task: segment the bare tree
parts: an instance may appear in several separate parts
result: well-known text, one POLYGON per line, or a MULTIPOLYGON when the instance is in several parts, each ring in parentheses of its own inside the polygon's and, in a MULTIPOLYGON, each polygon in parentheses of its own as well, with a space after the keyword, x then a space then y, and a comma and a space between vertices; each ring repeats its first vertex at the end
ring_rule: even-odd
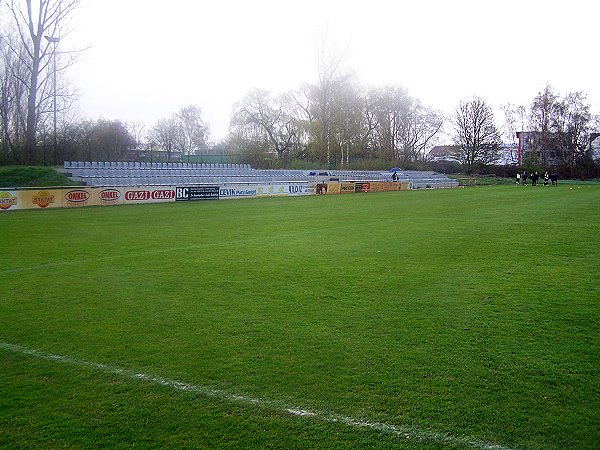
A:
POLYGON ((363 109, 364 105, 363 94, 356 84, 349 81, 335 87, 334 94, 334 100, 331 127, 331 134, 332 140, 335 144, 334 152, 336 160, 340 160, 340 166, 349 165, 351 154, 356 154, 362 147, 362 139, 364 135, 364 122, 363 109))
POLYGON ((560 154, 563 163, 573 166, 576 161, 586 150, 589 144, 590 130, 590 125, 592 118, 590 111, 590 106, 586 100, 586 95, 582 92, 568 93, 561 101, 557 101, 554 106, 551 128, 557 137, 560 143, 560 154))
POLYGON ((172 161, 173 152, 179 150, 178 145, 180 141, 180 129, 175 118, 171 117, 170 119, 160 119, 149 132, 149 138, 152 144, 163 150, 167 155, 167 161, 172 161))
POLYGON ((267 150, 275 151, 279 159, 286 159, 297 138, 293 119, 287 112, 287 102, 285 96, 273 97, 266 90, 256 89, 247 94, 242 101, 235 105, 231 123, 233 131, 239 136, 252 141, 257 145, 265 144, 267 150))
POLYGON ((36 160, 37 131, 43 101, 49 99, 43 94, 48 92, 51 74, 63 69, 52 65, 54 61, 52 52, 56 50, 57 40, 65 34, 65 26, 68 18, 78 6, 80 0, 10 0, 7 5, 13 18, 18 38, 17 42, 9 44, 13 53, 27 69, 23 76, 17 76, 17 80, 25 88, 27 95, 27 102, 25 128, 25 161, 30 163, 36 160))
POLYGON ((207 149, 207 141, 209 130, 209 126, 203 121, 202 116, 201 107, 194 105, 189 105, 179 110, 175 115, 173 119, 178 124, 179 130, 178 136, 179 142, 179 146, 183 154, 190 155, 207 149))
POLYGON ((375 141, 375 145, 378 149, 380 156, 389 161, 400 159, 400 152, 399 143, 397 137, 400 131, 402 120, 408 113, 410 98, 407 91, 401 87, 397 86, 387 86, 382 88, 377 89, 372 92, 374 115, 377 122, 377 127, 374 137, 375 141))
POLYGON ((133 122, 127 124, 127 129, 131 136, 134 138, 136 147, 141 147, 143 144, 143 139, 145 131, 146 125, 141 122, 133 122))
POLYGON ((374 116, 377 121, 377 128, 375 132, 376 144, 380 149, 381 155, 384 159, 406 162, 412 162, 424 159, 426 150, 432 146, 442 127, 444 119, 442 114, 430 108, 424 107, 419 100, 410 96, 406 90, 398 86, 389 86, 373 91, 371 95, 375 99, 372 105, 374 116))
POLYGON ((536 154, 542 164, 546 164, 553 153, 557 151, 558 144, 556 138, 552 130, 553 116, 557 111, 557 103, 560 97, 554 91, 552 87, 548 85, 536 95, 531 106, 530 115, 530 128, 533 133, 532 137, 535 141, 532 147, 536 149, 536 154))
POLYGON ((406 115, 403 119, 397 135, 399 146, 402 150, 402 156, 405 162, 413 162, 425 159, 426 150, 430 148, 436 140, 444 122, 443 114, 431 108, 427 108, 422 105, 419 100, 412 99, 406 115))
POLYGON ((121 160, 130 158, 128 151, 134 149, 136 144, 135 139, 128 130, 125 124, 118 120, 107 120, 99 119, 93 125, 93 134, 94 140, 93 144, 95 148, 93 154, 95 159, 109 161, 121 160))
POLYGON ((501 110, 503 111, 505 120, 503 129, 505 142, 509 142, 513 145, 510 150, 510 160, 515 163, 519 161, 517 132, 525 130, 525 120, 526 114, 524 105, 517 106, 509 103, 501 106, 501 110))
POLYGON ((24 84, 18 82, 19 78, 25 78, 27 71, 21 59, 16 56, 10 48, 14 46, 15 36, 8 33, 0 36, 0 136, 0 157, 8 162, 21 162, 25 138, 25 126, 27 95, 24 84), (10 41, 14 41, 12 45, 8 45, 10 41))
POLYGON ((455 142, 459 149, 458 158, 466 167, 469 173, 473 171, 478 165, 491 163, 498 159, 498 150, 501 142, 501 138, 494 122, 494 117, 492 108, 482 99, 475 96, 472 100, 461 102, 454 115, 455 135, 455 142))
POLYGON ((331 147, 332 143, 332 126, 336 97, 336 90, 344 84, 349 83, 355 75, 343 70, 343 63, 346 57, 348 46, 343 50, 327 48, 327 36, 324 35, 318 51, 317 65, 318 79, 318 84, 312 87, 311 94, 312 114, 314 118, 313 130, 316 134, 316 152, 320 159, 329 166, 332 161, 331 147))

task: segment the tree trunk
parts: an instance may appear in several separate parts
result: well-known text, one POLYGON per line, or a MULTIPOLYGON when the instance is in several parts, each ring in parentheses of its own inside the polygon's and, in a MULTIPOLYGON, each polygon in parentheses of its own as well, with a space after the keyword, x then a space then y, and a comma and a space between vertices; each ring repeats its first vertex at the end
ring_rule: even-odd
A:
POLYGON ((36 137, 38 117, 37 116, 37 105, 38 83, 40 68, 40 57, 41 35, 41 30, 38 30, 37 36, 32 33, 33 49, 31 75, 27 103, 27 114, 25 136, 25 159, 27 164, 33 164, 36 162, 37 142, 36 137))

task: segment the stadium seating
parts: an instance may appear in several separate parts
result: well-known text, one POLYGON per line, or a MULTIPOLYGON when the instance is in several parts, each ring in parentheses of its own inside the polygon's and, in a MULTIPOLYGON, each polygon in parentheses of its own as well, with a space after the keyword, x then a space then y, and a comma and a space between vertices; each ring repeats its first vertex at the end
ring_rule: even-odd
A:
MULTIPOLYGON (((337 180, 343 182, 391 181, 391 172, 337 170, 327 171, 327 176, 316 176, 309 171, 285 169, 253 169, 247 164, 170 163, 160 163, 109 161, 92 162, 80 161, 64 161, 64 172, 74 180, 89 186, 165 185, 217 184, 222 183, 259 183, 298 182, 307 181, 311 182, 337 180)), ((457 187, 458 183, 445 175, 430 171, 397 171, 398 181, 410 183, 411 188, 448 188, 457 187)))

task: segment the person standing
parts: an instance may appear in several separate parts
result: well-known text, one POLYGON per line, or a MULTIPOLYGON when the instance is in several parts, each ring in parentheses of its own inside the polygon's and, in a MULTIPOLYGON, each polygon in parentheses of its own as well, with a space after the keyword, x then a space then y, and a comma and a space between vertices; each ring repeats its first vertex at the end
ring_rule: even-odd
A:
POLYGON ((548 186, 549 182, 549 175, 547 171, 544 174, 544 186, 548 186))
POLYGON ((518 187, 521 183, 521 174, 518 172, 517 171, 516 178, 516 184, 518 187))
POLYGON ((528 175, 527 171, 524 171, 522 175, 522 184, 523 186, 527 185, 527 181, 528 175))

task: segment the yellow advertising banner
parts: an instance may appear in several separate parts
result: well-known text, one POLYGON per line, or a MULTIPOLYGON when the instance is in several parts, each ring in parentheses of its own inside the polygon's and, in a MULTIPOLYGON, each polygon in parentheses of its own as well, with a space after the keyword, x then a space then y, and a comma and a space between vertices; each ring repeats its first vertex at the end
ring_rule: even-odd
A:
POLYGON ((103 206, 116 205, 124 203, 124 193, 122 188, 99 188, 95 193, 98 205, 103 206))
POLYGON ((62 205, 62 200, 63 190, 59 189, 47 189, 41 188, 39 189, 18 191, 18 201, 19 209, 33 209, 60 208, 62 205))
POLYGON ((387 183, 383 182, 372 182, 370 185, 370 191, 373 192, 382 192, 388 189, 383 189, 389 187, 384 185, 387 183))
POLYGON ((10 210, 20 209, 20 206, 18 202, 18 191, 4 191, 0 190, 0 211, 5 211, 10 210))
POLYGON ((326 193, 329 194, 340 194, 341 190, 341 186, 339 182, 332 182, 334 183, 329 182, 331 183, 327 183, 327 189, 326 193))
POLYGON ((88 206, 109 205, 122 204, 124 196, 121 188, 73 187, 75 188, 47 189, 42 188, 33 190, 7 191, 0 191, 0 210, 28 209, 65 208, 88 206))
POLYGON ((98 205, 98 194, 99 188, 85 188, 81 188, 73 189, 63 189, 62 202, 62 207, 74 207, 93 206, 98 205))
POLYGON ((340 183, 340 193, 345 194, 351 193, 355 193, 355 184, 353 181, 352 183, 348 182, 344 182, 340 183))

